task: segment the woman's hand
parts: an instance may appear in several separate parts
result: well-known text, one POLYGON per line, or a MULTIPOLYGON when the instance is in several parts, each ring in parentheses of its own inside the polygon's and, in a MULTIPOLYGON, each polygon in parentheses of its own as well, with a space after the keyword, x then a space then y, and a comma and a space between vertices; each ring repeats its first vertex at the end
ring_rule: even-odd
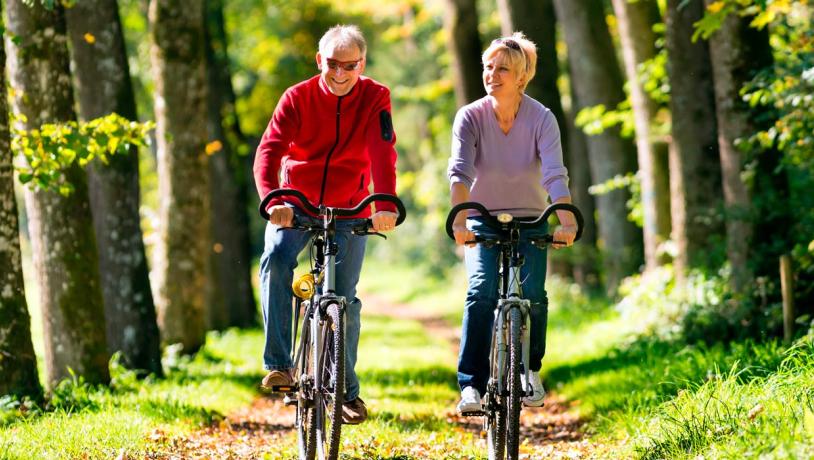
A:
POLYGON ((374 231, 377 232, 387 232, 392 231, 395 227, 395 225, 398 215, 395 213, 387 211, 378 211, 373 215, 371 219, 374 231))
MULTIPOLYGON (((476 237, 474 233, 466 227, 465 221, 462 223, 453 223, 452 228, 455 239, 456 245, 463 245, 467 242, 471 242, 475 240, 476 237)), ((470 247, 474 246, 474 242, 466 245, 470 247)))
POLYGON ((573 244, 576 234, 577 229, 576 225, 565 225, 563 226, 558 226, 553 234, 553 238, 554 242, 552 245, 555 249, 558 249, 571 246, 573 244))

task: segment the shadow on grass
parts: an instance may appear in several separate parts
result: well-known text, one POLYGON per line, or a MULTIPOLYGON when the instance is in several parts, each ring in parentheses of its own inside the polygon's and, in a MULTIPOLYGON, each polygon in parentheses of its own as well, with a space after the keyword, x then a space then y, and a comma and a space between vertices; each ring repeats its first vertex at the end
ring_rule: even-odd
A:
POLYGON ((381 369, 371 369, 359 372, 358 375, 361 382, 367 384, 376 384, 384 386, 414 386, 437 385, 445 385, 457 391, 457 381, 456 372, 449 367, 437 366, 430 366, 428 367, 423 367, 393 370, 381 369))

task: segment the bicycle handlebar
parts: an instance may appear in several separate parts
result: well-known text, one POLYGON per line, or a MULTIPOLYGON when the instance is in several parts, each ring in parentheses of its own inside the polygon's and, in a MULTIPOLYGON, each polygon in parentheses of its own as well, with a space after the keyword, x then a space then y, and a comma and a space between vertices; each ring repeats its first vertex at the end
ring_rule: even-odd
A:
POLYGON ((289 196, 296 198, 305 210, 317 216, 323 216, 329 208, 333 216, 353 216, 361 212, 374 201, 384 201, 389 202, 396 206, 398 211, 398 215, 395 226, 399 225, 406 219, 406 210, 403 204, 399 198, 391 194, 379 193, 371 194, 364 199, 356 206, 352 208, 346 208, 318 207, 313 205, 300 191, 292 189, 277 189, 270 192, 264 197, 259 206, 258 211, 264 220, 269 220, 269 215, 266 209, 271 200, 278 197, 289 196))
POLYGON ((452 227, 455 218, 460 211, 471 209, 477 211, 486 220, 486 224, 496 229, 505 230, 509 224, 519 229, 526 228, 534 228, 547 221, 548 217, 554 212, 558 210, 564 210, 572 213, 577 221, 577 232, 574 241, 579 240, 582 234, 584 221, 581 213, 577 207, 572 204, 566 203, 555 203, 550 205, 544 210, 542 214, 532 221, 520 221, 514 220, 506 224, 502 223, 481 204, 477 202, 464 202, 453 207, 449 212, 446 223, 446 232, 451 239, 455 239, 452 227))

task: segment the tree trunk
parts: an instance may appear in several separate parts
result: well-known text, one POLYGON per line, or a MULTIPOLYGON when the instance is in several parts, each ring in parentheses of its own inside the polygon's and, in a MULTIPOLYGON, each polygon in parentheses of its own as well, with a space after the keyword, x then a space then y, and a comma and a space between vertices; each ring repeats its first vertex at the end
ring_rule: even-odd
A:
MULTIPOLYGON (((26 396, 40 400, 42 393, 38 375, 36 357, 33 348, 30 326, 30 318, 25 297, 19 235, 17 208, 13 184, 14 180, 8 116, 8 102, 4 91, 0 101, 0 316, 3 320, 0 326, 0 395, 26 396)), ((0 67, 4 69, 6 58, 4 45, 0 41, 0 67)), ((6 88, 5 72, 0 74, 0 87, 6 88)), ((4 23, 0 17, 0 27, 4 23)))
POLYGON ((693 43, 691 39, 694 29, 693 24, 703 17, 703 2, 699 0, 684 2, 680 0, 669 0, 666 18, 666 38, 669 55, 669 75, 671 88, 672 138, 673 142, 670 159, 672 199, 672 231, 677 253, 674 265, 680 280, 688 268, 695 266, 715 266, 719 261, 710 260, 715 239, 721 236, 721 223, 717 215, 722 193, 720 181, 721 172, 717 143, 717 130, 711 66, 706 42, 699 40, 693 43))
MULTIPOLYGON (((111 353, 120 352, 122 361, 126 367, 162 375, 159 330, 149 281, 147 262, 140 224, 139 211, 140 201, 139 190, 138 147, 132 146, 126 154, 114 155, 107 165, 95 160, 88 169, 90 196, 99 251, 99 262, 105 308, 108 348, 111 353)), ((136 107, 116 0, 82 0, 66 11, 75 74, 79 96, 80 117, 87 121, 115 112, 130 120, 137 120, 136 107)))
MULTIPOLYGON (((735 145, 736 139, 745 139, 765 127, 756 122, 747 103, 743 101, 739 93, 741 89, 759 70, 773 64, 767 29, 759 30, 749 26, 753 18, 730 15, 710 38, 709 44, 715 83, 716 108, 718 127, 718 146, 720 150, 723 189, 726 208, 727 255, 731 268, 730 285, 735 293, 745 294, 751 286, 753 275, 748 263, 752 229, 749 217, 751 204, 748 190, 741 178, 744 163, 741 152, 735 145)), ((774 171, 765 171, 771 176, 774 171)), ((772 152, 773 157, 778 153, 772 152)))
MULTIPOLYGON (((67 197, 55 191, 26 191, 26 203, 36 273, 40 288, 48 383, 50 387, 69 375, 69 369, 92 384, 109 382, 108 359, 104 326, 104 312, 98 267, 98 260, 85 172, 77 164, 65 170, 66 180, 73 185, 74 191, 67 197)), ((8 28, 11 36, 18 40, 8 40, 11 85, 14 91, 13 110, 26 117, 25 129, 39 128, 43 124, 75 120, 63 6, 58 2, 50 12, 37 1, 30 7, 20 0, 13 0, 8 3, 8 28)))
MULTIPOLYGON (((502 35, 508 36, 517 31, 523 32, 537 47, 538 62, 536 75, 526 88, 526 94, 540 102, 552 111, 559 123, 564 157, 568 159, 568 124, 562 107, 560 94, 557 84, 559 69, 556 47, 556 18, 552 0, 534 1, 530 0, 498 0, 502 35)), ((574 268, 567 258, 549 256, 549 269, 555 273, 573 274, 574 268)))
POLYGON ((580 243, 569 249, 573 254, 573 273, 575 281, 581 286, 587 288, 597 288, 600 284, 598 270, 599 265, 597 245, 597 230, 595 218, 595 198, 587 191, 591 184, 586 135, 574 123, 575 113, 569 113, 567 129, 569 133, 567 154, 565 159, 569 174, 572 201, 582 212, 584 219, 584 228, 580 243))
POLYGON ((208 0, 207 5, 206 54, 209 89, 208 102, 208 129, 210 142, 219 141, 222 148, 210 156, 211 197, 218 197, 211 202, 213 247, 211 254, 213 296, 209 304, 211 328, 222 329, 229 327, 248 327, 257 324, 257 309, 251 285, 251 250, 249 234, 247 183, 240 169, 240 159, 233 146, 244 144, 246 140, 242 134, 235 109, 235 96, 231 81, 227 49, 228 41, 225 29, 222 0, 208 0))
MULTIPOLYGON (((602 3, 589 0, 555 0, 557 15, 563 26, 563 31, 568 50, 570 74, 573 81, 575 110, 601 104, 610 109, 615 108, 624 98, 622 77, 611 38, 606 26, 602 3)), ((609 292, 615 291, 623 277, 637 271, 641 260, 641 231, 627 219, 626 203, 631 195, 628 190, 619 189, 597 197, 599 239, 604 261, 605 285, 609 292)), ((611 128, 596 136, 587 136, 587 146, 592 180, 594 184, 602 183, 616 176, 635 171, 635 154, 633 146, 630 142, 621 138, 619 128, 611 128)))
POLYGON ((630 95, 634 116, 643 217, 643 233, 645 266, 648 271, 659 265, 658 250, 659 245, 669 238, 669 234, 660 234, 658 223, 660 219, 656 184, 656 166, 654 144, 651 134, 650 124, 657 110, 656 104, 647 94, 639 77, 638 68, 642 63, 656 56, 655 37, 651 27, 660 20, 656 1, 646 0, 632 2, 628 0, 613 0, 613 7, 617 20, 626 75, 629 82, 630 95))
POLYGON ((151 56, 155 85, 155 107, 158 156, 159 192, 162 199, 159 212, 160 224, 155 260, 155 300, 164 343, 182 343, 182 352, 191 353, 198 350, 205 341, 205 292, 207 280, 207 262, 210 253, 209 214, 209 184, 208 163, 205 153, 206 135, 206 85, 203 12, 202 2, 177 0, 153 0, 150 5, 151 56))
POLYGON ((448 46, 452 57, 452 66, 455 89, 456 101, 459 108, 486 95, 481 78, 482 72, 481 56, 482 52, 482 43, 478 31, 478 17, 475 0, 446 0, 445 27, 447 31, 448 46))

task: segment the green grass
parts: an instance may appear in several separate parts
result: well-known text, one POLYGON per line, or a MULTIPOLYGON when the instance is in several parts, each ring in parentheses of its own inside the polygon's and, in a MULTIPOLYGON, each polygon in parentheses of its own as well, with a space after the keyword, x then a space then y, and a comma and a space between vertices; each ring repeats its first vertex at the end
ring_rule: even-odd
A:
POLYGON ((19 409, 8 408, 0 413, 0 458, 26 459, 31 458, 112 458, 124 452, 132 456, 142 456, 146 453, 148 435, 157 429, 169 435, 184 433, 221 419, 224 415, 250 403, 257 395, 255 388, 263 373, 257 350, 262 349, 262 334, 258 331, 229 331, 223 334, 210 333, 205 349, 193 359, 179 359, 166 379, 137 381, 133 374, 114 367, 114 384, 109 388, 92 387, 79 381, 65 381, 54 391, 49 410, 21 413, 19 409))

